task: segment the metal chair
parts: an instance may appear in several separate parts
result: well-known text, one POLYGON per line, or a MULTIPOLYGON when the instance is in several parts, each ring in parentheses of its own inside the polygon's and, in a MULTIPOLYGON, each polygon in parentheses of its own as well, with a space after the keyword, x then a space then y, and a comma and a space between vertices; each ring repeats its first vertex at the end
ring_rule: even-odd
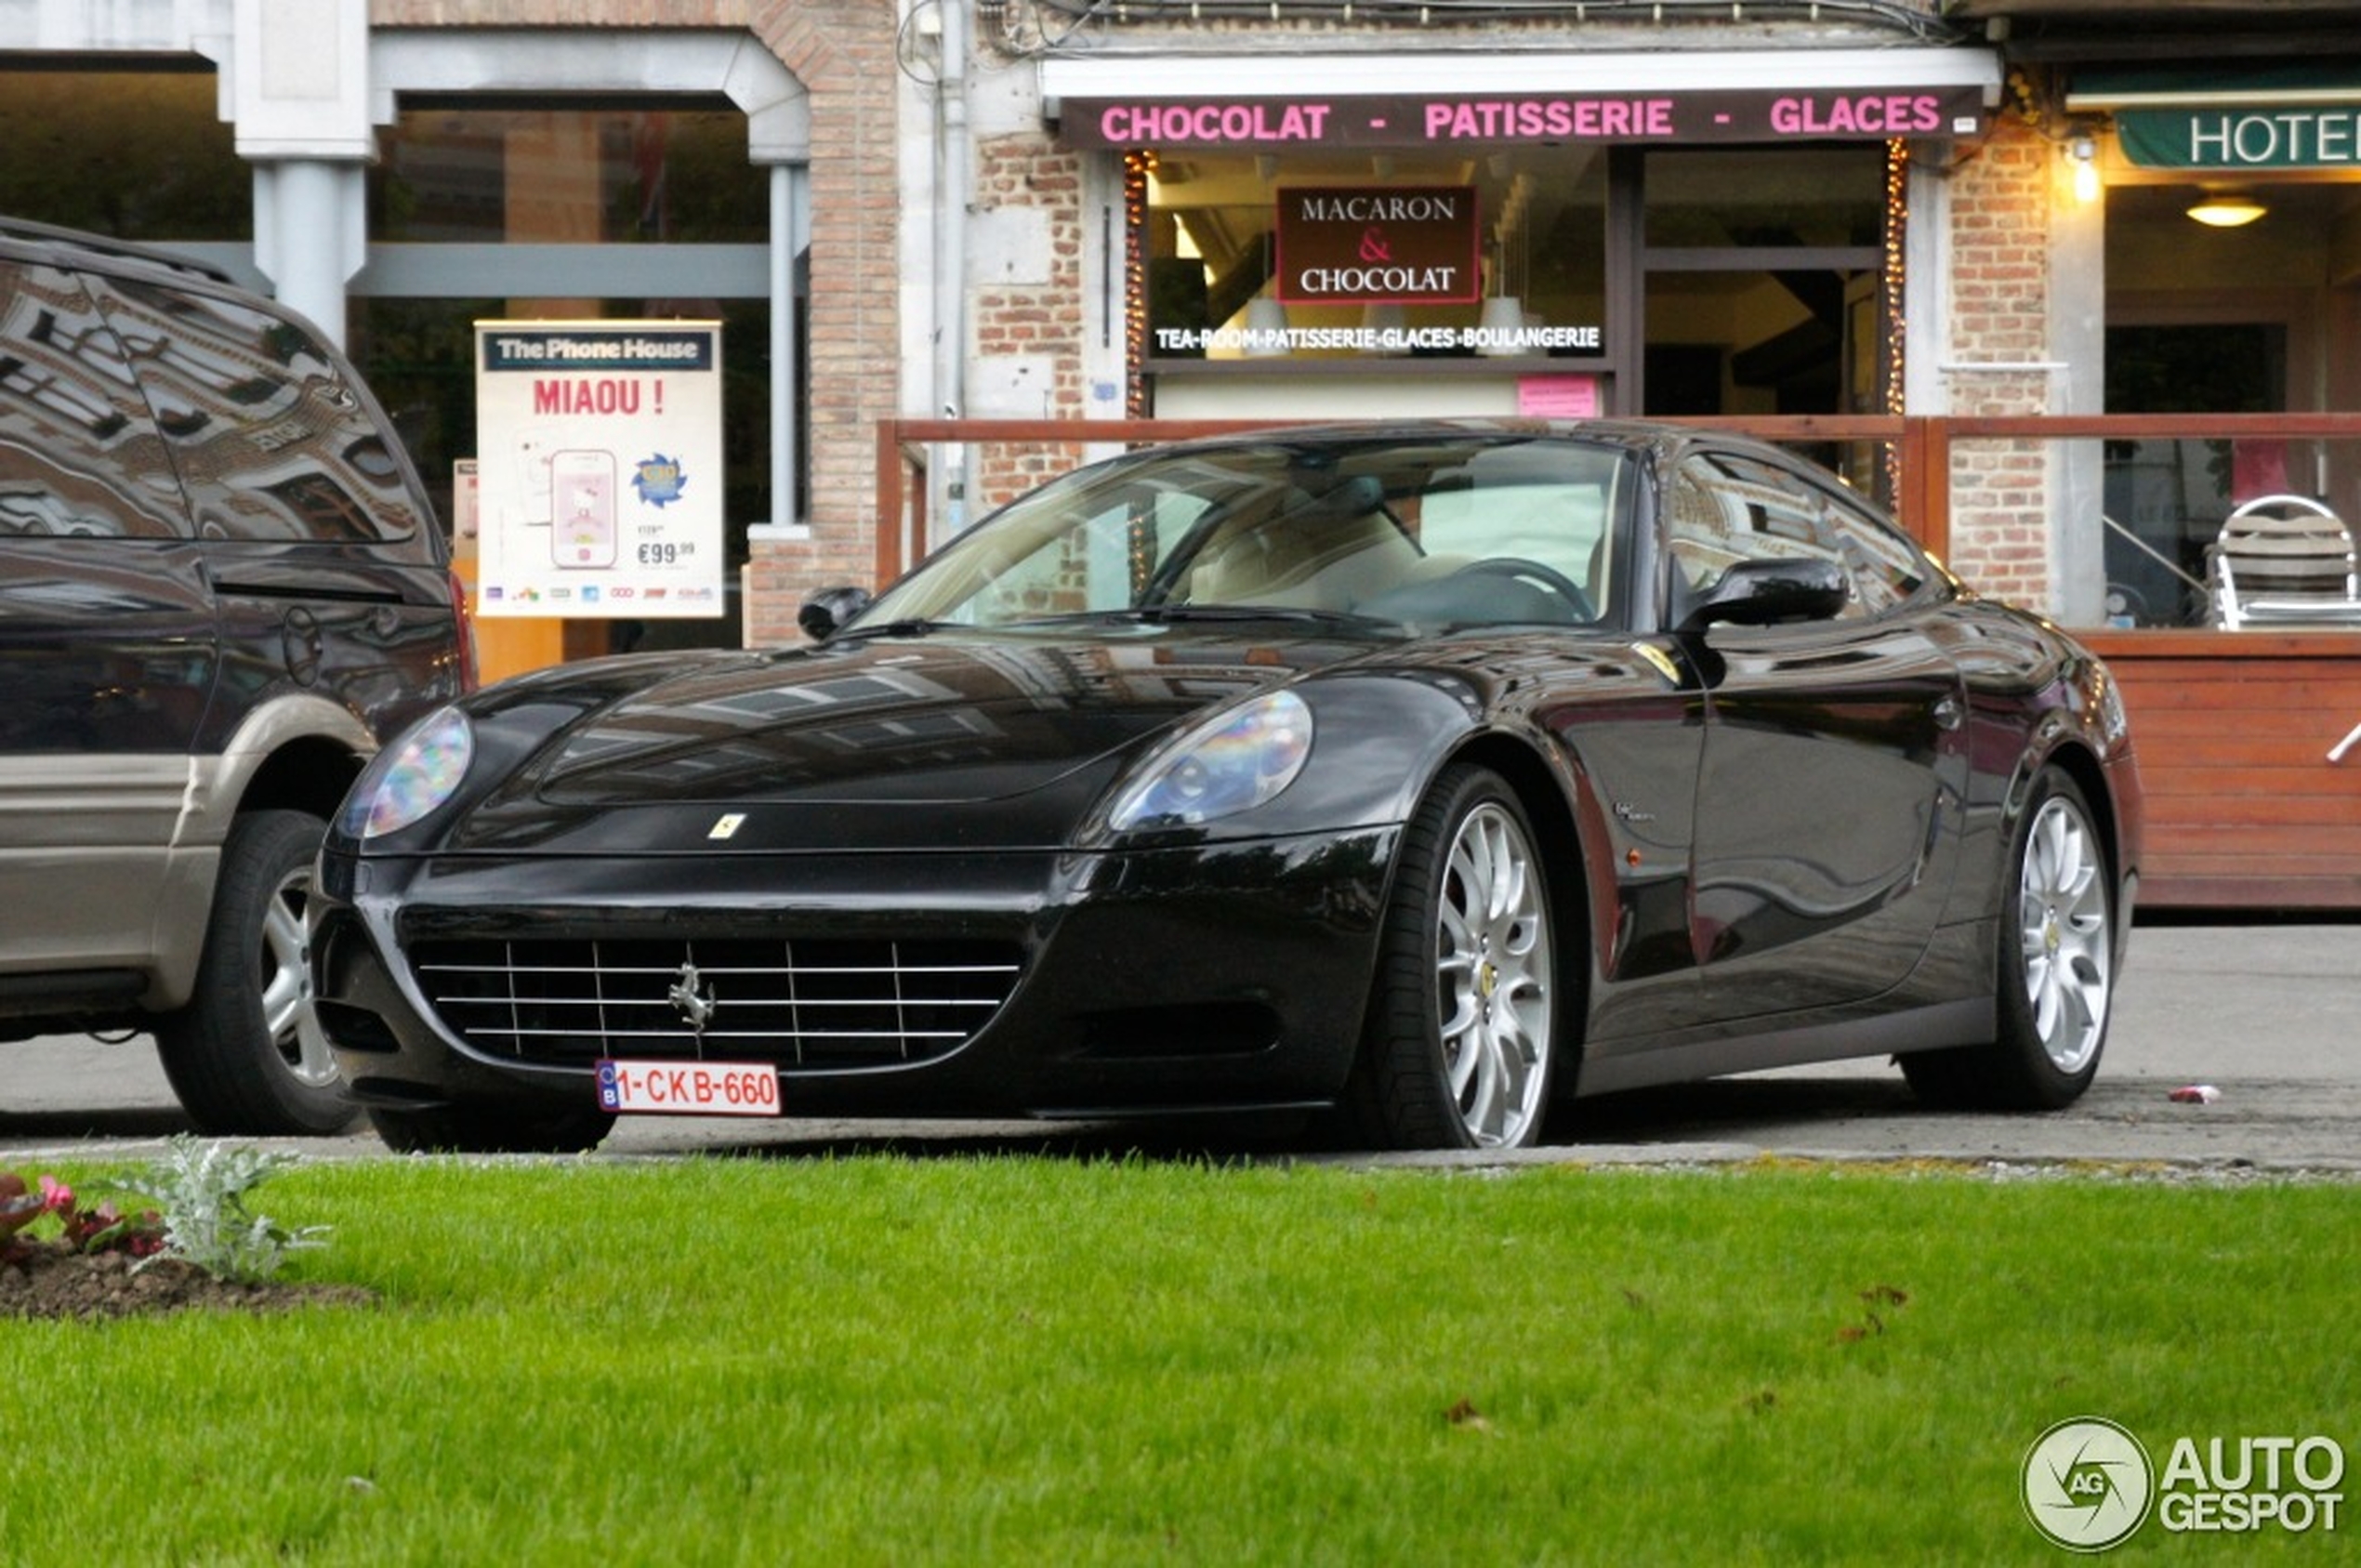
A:
POLYGON ((2228 630, 2335 626, 2361 629, 2361 573, 2356 572, 2354 540, 2341 517, 2322 503, 2300 494, 2270 494, 2245 502, 2231 512, 2209 551, 2216 608, 2221 627, 2228 630))

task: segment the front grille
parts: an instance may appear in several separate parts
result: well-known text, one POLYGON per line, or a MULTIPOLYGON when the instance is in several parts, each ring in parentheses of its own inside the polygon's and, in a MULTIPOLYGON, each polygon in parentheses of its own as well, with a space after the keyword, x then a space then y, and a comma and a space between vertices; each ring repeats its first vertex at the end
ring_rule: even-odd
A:
POLYGON ((971 1037, 1007 997, 1020 970, 1017 948, 1007 942, 825 939, 637 940, 518 938, 428 941, 411 955, 419 982, 443 1024, 486 1052, 540 1064, 585 1066, 603 1057, 770 1061, 789 1068, 864 1066, 924 1061, 948 1054, 971 1037))

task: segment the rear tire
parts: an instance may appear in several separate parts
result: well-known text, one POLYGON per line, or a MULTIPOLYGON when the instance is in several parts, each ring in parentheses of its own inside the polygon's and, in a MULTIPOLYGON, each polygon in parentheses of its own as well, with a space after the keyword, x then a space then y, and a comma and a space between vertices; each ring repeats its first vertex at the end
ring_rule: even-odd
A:
POLYGON ((303 924, 324 823, 304 811, 271 810, 240 815, 225 842, 191 1001, 156 1026, 159 1055, 168 1081, 198 1130, 208 1135, 327 1135, 344 1129, 355 1117, 313 1008, 303 924))
POLYGON ((1535 834, 1518 799, 1499 776, 1479 767, 1456 767, 1444 773, 1405 829, 1392 902, 1386 914, 1372 998, 1350 1096, 1363 1137, 1376 1146, 1400 1149, 1520 1148, 1538 1142, 1549 1104, 1558 1005, 1550 900, 1535 834))
POLYGON ((2057 1110, 2070 1104, 2086 1090, 2097 1072, 2110 1013, 2117 934, 2110 867, 2091 810, 2077 785, 2052 767, 2037 775, 2025 811, 2013 836, 1998 942, 1997 1034, 1988 1045, 1902 1055, 1900 1063, 1914 1092, 1935 1103, 1993 1108, 2057 1110))
POLYGON ((368 1119, 385 1144, 396 1153, 577 1153, 594 1149, 613 1127, 614 1115, 592 1108, 554 1110, 471 1105, 415 1109, 369 1108, 368 1119))

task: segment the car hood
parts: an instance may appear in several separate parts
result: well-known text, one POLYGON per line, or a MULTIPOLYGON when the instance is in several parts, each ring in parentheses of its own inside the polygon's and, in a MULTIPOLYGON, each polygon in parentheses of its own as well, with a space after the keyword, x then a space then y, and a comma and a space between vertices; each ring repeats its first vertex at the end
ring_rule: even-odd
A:
POLYGON ((732 849, 1062 844, 1129 759, 1204 713, 1372 649, 1367 639, 1249 640, 1192 629, 1141 626, 1137 634, 1056 640, 1003 634, 866 639, 782 653, 602 662, 543 682, 508 710, 570 714, 472 812, 450 842, 455 849, 547 848, 555 838, 620 850, 706 848, 722 832, 732 849))

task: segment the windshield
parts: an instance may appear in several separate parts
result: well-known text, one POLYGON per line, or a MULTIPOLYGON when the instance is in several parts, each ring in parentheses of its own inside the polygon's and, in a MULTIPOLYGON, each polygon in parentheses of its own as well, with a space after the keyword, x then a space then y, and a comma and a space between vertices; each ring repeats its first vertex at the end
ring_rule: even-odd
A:
POLYGON ((1589 625, 1619 615, 1609 588, 1627 540, 1634 463, 1621 449, 1576 441, 1501 434, 1401 440, 1286 440, 1139 453, 1066 474, 979 523, 872 605, 851 626, 917 623, 996 627, 1083 618, 1208 619, 1259 610, 1277 617, 1352 617, 1422 629, 1462 626, 1589 625))

